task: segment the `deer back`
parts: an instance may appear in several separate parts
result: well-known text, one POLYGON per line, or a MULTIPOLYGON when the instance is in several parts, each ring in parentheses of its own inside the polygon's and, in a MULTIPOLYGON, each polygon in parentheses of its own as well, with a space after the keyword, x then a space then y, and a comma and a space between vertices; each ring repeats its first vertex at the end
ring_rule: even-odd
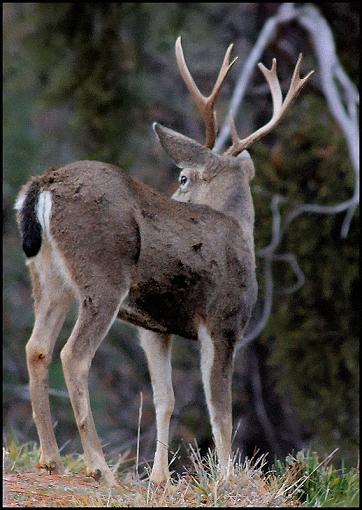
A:
POLYGON ((213 299, 224 293, 225 286, 229 289, 223 300, 226 309, 234 307, 235 295, 239 289, 248 286, 254 267, 245 265, 245 261, 250 259, 249 247, 243 241, 239 223, 232 218, 205 205, 187 204, 175 201, 130 177, 118 167, 93 161, 82 161, 57 169, 52 169, 34 180, 37 184, 40 192, 50 192, 52 197, 51 216, 48 235, 66 261, 71 277, 79 282, 84 274, 84 285, 89 285, 89 273, 99 274, 99 267, 107 282, 117 283, 120 274, 124 275, 125 267, 129 280, 129 294, 119 315, 138 325, 163 332, 167 331, 196 339, 197 321, 209 314, 213 299))

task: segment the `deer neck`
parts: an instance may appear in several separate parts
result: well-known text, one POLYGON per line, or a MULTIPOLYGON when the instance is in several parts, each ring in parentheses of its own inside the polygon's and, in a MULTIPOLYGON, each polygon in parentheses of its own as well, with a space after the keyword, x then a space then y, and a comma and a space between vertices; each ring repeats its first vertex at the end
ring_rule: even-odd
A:
POLYGON ((219 194, 209 205, 215 209, 225 214, 234 218, 240 226, 242 231, 242 235, 248 246, 254 258, 254 207, 249 182, 245 177, 237 182, 233 182, 226 186, 222 193, 219 194))
POLYGON ((249 179, 246 175, 232 174, 228 176, 224 174, 214 178, 207 188, 202 190, 198 196, 193 197, 192 202, 207 205, 216 210, 234 218, 240 226, 243 239, 246 243, 248 247, 253 259, 255 258, 254 251, 254 207, 250 188, 249 179))

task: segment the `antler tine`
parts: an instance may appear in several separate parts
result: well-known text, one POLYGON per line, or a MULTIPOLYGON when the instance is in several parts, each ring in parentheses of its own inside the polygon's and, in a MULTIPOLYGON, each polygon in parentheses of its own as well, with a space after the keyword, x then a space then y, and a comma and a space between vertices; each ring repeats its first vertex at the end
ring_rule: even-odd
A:
POLYGON ((233 144, 236 144, 239 140, 234 118, 232 115, 230 115, 229 120, 230 128, 230 132, 233 144))
POLYGON ((229 45, 226 51, 223 62, 213 89, 208 99, 214 102, 217 98, 223 83, 225 79, 231 68, 238 59, 237 55, 230 63, 229 61, 231 52, 233 48, 233 43, 229 45))
POLYGON ((189 91, 196 104, 200 111, 202 110, 206 99, 201 93, 195 83, 190 73, 185 60, 181 43, 181 36, 179 36, 176 41, 175 47, 176 57, 177 62, 180 72, 189 91))
POLYGON ((272 61, 272 66, 270 70, 268 69, 261 63, 258 64, 259 69, 261 70, 264 76, 268 83, 272 97, 273 105, 273 116, 281 109, 283 101, 280 85, 277 74, 277 67, 276 60, 274 57, 272 61))
POLYGON ((273 113, 272 117, 268 123, 247 137, 243 139, 236 138, 235 131, 235 126, 232 135, 232 145, 224 154, 235 156, 252 145, 256 141, 260 139, 271 131, 281 120, 307 81, 314 72, 314 70, 310 71, 304 78, 300 78, 299 74, 302 58, 302 54, 300 54, 293 73, 290 86, 287 94, 283 102, 282 94, 276 68, 276 59, 273 60, 271 69, 267 69, 261 62, 258 65, 268 83, 272 97, 273 105, 273 113))
POLYGON ((175 47, 177 63, 181 74, 188 89, 200 113, 205 125, 206 133, 206 137, 205 146, 209 148, 213 148, 217 133, 217 125, 216 112, 214 112, 214 108, 215 102, 220 92, 223 83, 228 73, 233 65, 236 61, 237 57, 230 63, 230 54, 232 50, 233 44, 230 45, 227 50, 216 81, 211 94, 207 97, 202 94, 195 83, 188 68, 185 60, 181 43, 181 37, 179 36, 176 41, 175 47))
POLYGON ((288 111, 287 110, 295 99, 306 82, 314 72, 312 69, 304 78, 300 78, 299 73, 303 55, 300 52, 293 74, 291 81, 291 84, 283 105, 284 112, 288 111))

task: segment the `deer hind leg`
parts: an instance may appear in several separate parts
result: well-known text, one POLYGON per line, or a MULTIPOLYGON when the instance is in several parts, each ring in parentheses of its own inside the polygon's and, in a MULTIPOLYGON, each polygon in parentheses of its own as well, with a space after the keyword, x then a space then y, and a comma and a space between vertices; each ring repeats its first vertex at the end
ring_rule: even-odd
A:
POLYGON ((121 303, 128 292, 117 291, 114 287, 106 285, 102 277, 97 280, 102 283, 102 290, 100 294, 99 288, 89 289, 87 295, 83 295, 80 301, 79 313, 77 321, 70 337, 61 352, 61 356, 64 374, 72 406, 83 447, 88 474, 98 480, 104 481, 109 486, 115 485, 116 481, 104 458, 101 444, 96 431, 91 409, 88 385, 88 376, 92 360, 98 347, 108 332, 117 315, 121 303))
POLYGON ((168 452, 169 430, 170 419, 174 408, 174 394, 172 384, 171 349, 171 337, 139 328, 140 338, 140 342, 145 352, 147 359, 153 391, 153 396, 156 414, 157 434, 157 442, 155 455, 150 480, 156 483, 166 481, 170 476, 168 464, 168 452))
POLYGON ((222 475, 227 478, 229 471, 231 456, 232 414, 232 398, 231 391, 233 360, 233 353, 234 349, 230 342, 221 335, 210 335, 205 326, 201 324, 198 336, 201 346, 201 365, 202 377, 207 404, 218 458, 222 475))
POLYGON ((72 294, 57 271, 57 267, 54 261, 50 247, 44 243, 42 249, 38 256, 28 264, 32 280, 34 302, 35 322, 32 334, 26 346, 27 363, 30 381, 30 391, 33 414, 40 442, 41 456, 39 462, 39 467, 46 468, 49 472, 60 473, 64 470, 60 456, 52 424, 48 391, 48 371, 55 343, 62 326, 72 298, 72 294))

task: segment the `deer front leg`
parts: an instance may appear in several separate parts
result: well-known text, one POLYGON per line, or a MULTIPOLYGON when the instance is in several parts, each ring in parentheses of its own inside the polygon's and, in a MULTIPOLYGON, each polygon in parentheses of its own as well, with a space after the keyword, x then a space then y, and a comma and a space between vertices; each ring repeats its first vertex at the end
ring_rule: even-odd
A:
POLYGON ((231 459, 232 415, 232 396, 231 391, 233 360, 233 354, 234 348, 229 342, 220 335, 210 335, 206 327, 203 324, 199 329, 199 339, 201 346, 201 364, 202 378, 216 449, 221 471, 223 477, 227 478, 231 459))
POLYGON ((150 478, 152 482, 159 483, 165 481, 170 477, 168 461, 169 424, 174 407, 174 394, 172 384, 171 349, 171 339, 170 337, 139 328, 140 336, 140 342, 145 352, 147 359, 153 391, 153 396, 156 414, 157 434, 157 443, 153 466, 150 478))
POLYGON ((61 281, 57 281, 53 273, 53 279, 47 280, 47 288, 44 281, 42 285, 35 267, 30 267, 33 284, 35 319, 34 327, 30 338, 26 346, 26 352, 30 392, 33 415, 39 438, 41 454, 38 467, 44 468, 50 473, 62 473, 64 468, 59 452, 52 424, 48 390, 48 372, 52 357, 54 346, 62 326, 71 301, 71 296, 68 290, 64 289, 61 281))
POLYGON ((78 320, 70 337, 61 352, 61 356, 65 379, 84 451, 85 460, 88 474, 96 479, 104 482, 109 486, 116 485, 116 481, 105 460, 101 444, 96 431, 91 409, 88 385, 88 379, 89 371, 94 354, 110 328, 117 314, 120 303, 119 295, 112 295, 112 289, 108 289, 101 295, 84 298, 81 302, 78 320))

